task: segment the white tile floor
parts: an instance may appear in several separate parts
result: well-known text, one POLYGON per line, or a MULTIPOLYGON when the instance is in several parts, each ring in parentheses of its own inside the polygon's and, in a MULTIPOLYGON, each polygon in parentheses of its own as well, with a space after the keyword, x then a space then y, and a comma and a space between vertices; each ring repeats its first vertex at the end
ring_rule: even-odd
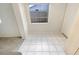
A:
POLYGON ((64 43, 65 37, 61 34, 53 34, 45 35, 47 34, 43 35, 44 34, 40 35, 29 35, 28 38, 25 39, 22 45, 19 50, 21 52, 23 53, 21 54, 28 55, 65 55, 64 48, 64 43))

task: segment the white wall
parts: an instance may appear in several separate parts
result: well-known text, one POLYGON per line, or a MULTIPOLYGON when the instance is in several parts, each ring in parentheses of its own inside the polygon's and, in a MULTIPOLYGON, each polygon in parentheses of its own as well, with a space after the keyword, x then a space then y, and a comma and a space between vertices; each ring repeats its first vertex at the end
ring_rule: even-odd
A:
MULTIPOLYGON (((63 20, 65 10, 66 6, 66 4, 61 4, 57 3, 59 4, 49 4, 49 16, 48 23, 43 24, 45 23, 38 24, 36 23, 37 24, 32 24, 29 18, 28 22, 28 32, 31 33, 43 33, 43 32, 47 33, 56 32, 60 32, 63 20)), ((27 17, 27 16, 26 15, 26 17, 27 17)))
POLYGON ((79 48, 79 8, 74 12, 78 12, 75 14, 74 21, 74 22, 71 29, 70 34, 68 38, 65 42, 65 52, 68 54, 75 54, 75 52, 77 51, 77 53, 76 54, 79 54, 79 51, 78 51, 77 50, 79 48))
POLYGON ((70 34, 71 29, 72 31, 72 26, 75 20, 75 18, 77 11, 79 7, 79 4, 73 4, 75 3, 71 4, 73 3, 69 4, 71 3, 67 4, 67 6, 64 19, 62 30, 63 34, 64 33, 68 38, 70 34))
POLYGON ((0 4, 0 17, 2 21, 2 23, 0 25, 0 37, 13 37, 20 36, 19 30, 17 24, 13 10, 12 6, 13 5, 9 4, 4 3, 5 4, 1 3, 3 4, 0 4))

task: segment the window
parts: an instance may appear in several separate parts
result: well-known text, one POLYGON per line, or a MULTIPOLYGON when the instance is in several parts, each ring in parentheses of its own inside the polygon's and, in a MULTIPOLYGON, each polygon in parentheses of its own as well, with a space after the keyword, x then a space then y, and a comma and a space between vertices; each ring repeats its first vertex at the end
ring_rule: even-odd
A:
POLYGON ((48 5, 47 3, 30 3, 29 5, 30 11, 31 23, 47 23, 48 21, 48 8, 49 10, 48 5))

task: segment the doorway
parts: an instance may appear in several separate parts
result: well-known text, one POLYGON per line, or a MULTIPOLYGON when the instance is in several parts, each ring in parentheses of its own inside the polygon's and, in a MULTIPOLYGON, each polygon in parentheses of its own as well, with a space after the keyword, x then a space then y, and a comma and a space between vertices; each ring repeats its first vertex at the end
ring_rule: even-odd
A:
MULTIPOLYGON (((52 55, 55 54, 53 55, 57 54, 55 55, 64 54, 65 54, 64 50, 64 46, 62 45, 64 45, 64 41, 65 37, 60 33, 59 33, 61 22, 62 22, 65 9, 65 4, 50 4, 50 7, 48 3, 48 5, 46 5, 50 8, 45 9, 44 11, 40 9, 43 9, 39 7, 40 8, 29 9, 32 8, 38 5, 41 6, 39 4, 33 5, 35 4, 28 4, 28 8, 26 10, 28 9, 28 11, 30 15, 29 15, 30 19, 25 19, 29 21, 28 24, 28 37, 24 41, 22 45, 19 50, 21 52, 25 55, 30 55, 28 54, 35 55, 40 55, 38 54, 43 55, 47 55, 45 54, 50 55, 48 54, 52 55), (41 19, 41 20, 38 19, 42 18, 41 19)), ((26 17, 29 17, 27 16, 28 14, 27 14, 26 17)), ((44 9, 44 7, 42 8, 44 9)))

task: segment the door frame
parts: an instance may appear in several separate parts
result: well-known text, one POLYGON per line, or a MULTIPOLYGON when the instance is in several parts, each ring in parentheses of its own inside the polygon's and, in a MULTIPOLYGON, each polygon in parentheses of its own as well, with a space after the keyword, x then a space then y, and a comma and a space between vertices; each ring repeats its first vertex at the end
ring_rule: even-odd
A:
POLYGON ((17 3, 13 4, 12 4, 15 15, 17 24, 18 24, 19 31, 22 38, 25 39, 26 39, 28 34, 28 30, 26 29, 28 29, 27 25, 27 21, 25 20, 27 20, 26 15, 27 14, 24 7, 24 4, 20 3, 15 4, 17 3))

